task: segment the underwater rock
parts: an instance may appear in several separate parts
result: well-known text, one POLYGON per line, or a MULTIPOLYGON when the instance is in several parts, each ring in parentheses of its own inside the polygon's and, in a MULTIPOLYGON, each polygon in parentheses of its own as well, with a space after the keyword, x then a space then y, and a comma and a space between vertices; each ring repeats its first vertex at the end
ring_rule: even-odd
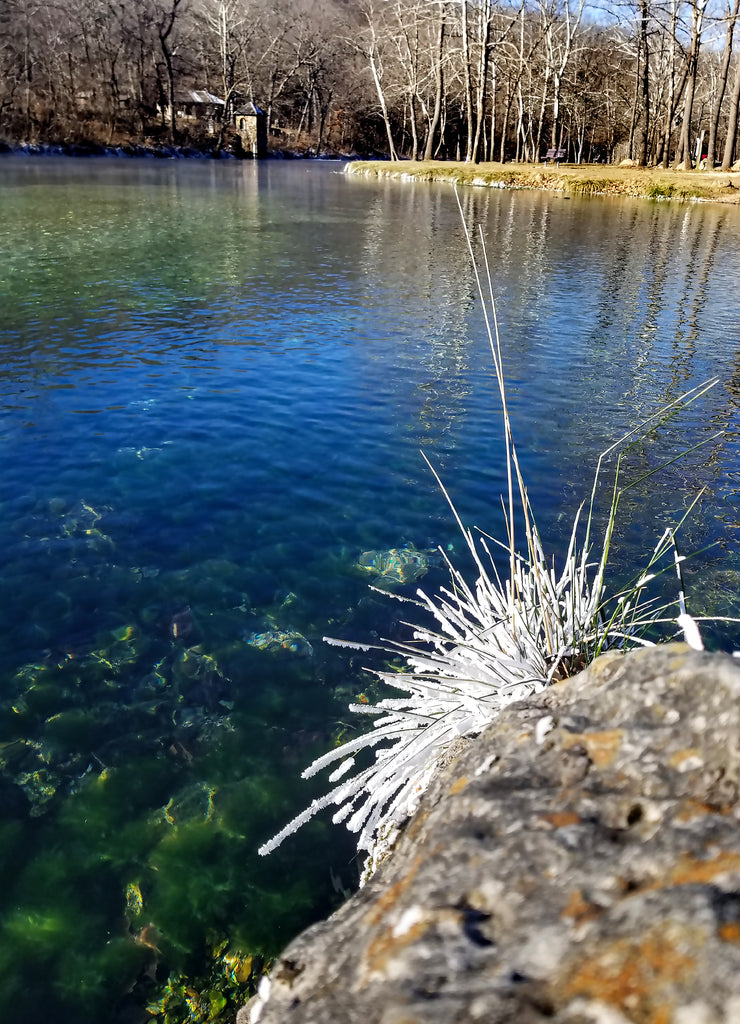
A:
POLYGON ((115 546, 111 537, 98 528, 97 523, 112 510, 107 506, 94 507, 84 500, 79 501, 70 509, 63 499, 56 498, 38 504, 33 514, 17 523, 24 538, 17 546, 16 551, 24 560, 41 554, 61 558, 67 558, 69 571, 80 570, 76 560, 81 560, 86 564, 91 560, 99 560, 101 553, 110 554, 115 546))
POLYGON ((181 608, 168 616, 166 626, 168 635, 175 639, 184 639, 188 637, 192 634, 194 627, 194 620, 190 605, 181 608))
POLYGON ((84 539, 91 550, 100 551, 114 546, 112 539, 98 528, 97 523, 112 510, 109 506, 102 506, 95 508, 82 498, 67 512, 61 514, 58 518, 60 536, 72 539, 84 539))
POLYGON ((30 817, 38 817, 44 813, 47 805, 55 795, 59 786, 59 778, 54 772, 47 768, 42 767, 34 771, 22 772, 16 777, 15 781, 27 798, 30 805, 30 817))
POLYGON ((141 583, 142 581, 156 578, 160 573, 160 569, 152 566, 137 566, 129 568, 129 571, 132 581, 136 583, 141 583))
POLYGON ((375 583, 408 583, 413 582, 425 575, 429 568, 441 565, 442 559, 434 549, 422 550, 415 548, 413 544, 407 544, 401 547, 380 551, 366 551, 359 556, 357 567, 376 576, 375 583))
POLYGON ((274 652, 284 650, 305 657, 313 656, 313 647, 305 637, 297 631, 275 629, 262 632, 249 634, 247 638, 248 645, 263 651, 274 652))
POLYGON ((125 898, 125 916, 130 922, 141 915, 143 908, 143 898, 140 886, 138 882, 131 882, 126 885, 124 894, 125 898))
POLYGON ((154 924, 150 923, 141 928, 133 934, 133 941, 138 945, 145 947, 158 955, 160 954, 159 946, 162 940, 162 933, 154 924))
POLYGON ((195 1024, 228 1024, 233 1021, 235 1001, 248 990, 247 986, 264 972, 265 960, 261 955, 247 953, 231 946, 229 939, 223 939, 212 948, 209 968, 205 976, 198 978, 191 978, 175 973, 169 976, 162 995, 157 1003, 149 1003, 147 1020, 155 1019, 166 1022, 191 1022, 195 1024))
POLYGON ((178 692, 189 700, 206 707, 213 707, 228 693, 229 681, 220 670, 215 658, 203 651, 202 646, 198 645, 182 651, 172 664, 172 679, 178 692))
POLYGON ((365 886, 328 920, 309 929, 287 947, 253 1001, 237 1015, 238 1024, 602 1024, 736 1024, 740 1016, 740 664, 730 656, 691 651, 686 645, 673 644, 629 653, 604 655, 579 675, 509 707, 478 738, 461 740, 429 787, 395 847, 365 886))
POLYGON ((213 799, 215 789, 202 780, 184 787, 171 797, 166 805, 158 812, 170 826, 174 826, 196 822, 205 822, 211 819, 214 812, 213 799))

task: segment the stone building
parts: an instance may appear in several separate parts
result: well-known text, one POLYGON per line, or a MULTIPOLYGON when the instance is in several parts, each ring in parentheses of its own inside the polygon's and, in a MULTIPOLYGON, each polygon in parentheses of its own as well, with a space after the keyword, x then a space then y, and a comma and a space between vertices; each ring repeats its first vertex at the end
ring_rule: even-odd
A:
POLYGON ((267 154, 267 118, 265 113, 251 101, 239 107, 235 114, 235 128, 240 138, 245 152, 250 153, 256 158, 264 158, 267 154))
MULTIPOLYGON (((187 89, 178 94, 175 103, 177 122, 194 124, 198 122, 202 124, 209 135, 214 135, 223 116, 225 105, 224 100, 204 89, 199 90, 187 89)), ((169 104, 164 109, 164 118, 166 123, 172 124, 172 114, 169 104)))

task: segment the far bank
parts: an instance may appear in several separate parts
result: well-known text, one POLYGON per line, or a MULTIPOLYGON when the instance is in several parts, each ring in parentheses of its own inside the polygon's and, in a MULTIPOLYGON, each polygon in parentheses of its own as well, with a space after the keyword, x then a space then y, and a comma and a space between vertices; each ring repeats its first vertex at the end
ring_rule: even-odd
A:
POLYGON ((514 165, 497 163, 467 164, 462 162, 354 161, 347 166, 348 173, 398 178, 402 180, 447 181, 457 184, 510 189, 535 189, 574 195, 628 196, 640 198, 719 202, 733 204, 740 204, 740 169, 729 172, 699 170, 681 171, 659 168, 620 167, 600 164, 581 165, 525 164, 514 165))

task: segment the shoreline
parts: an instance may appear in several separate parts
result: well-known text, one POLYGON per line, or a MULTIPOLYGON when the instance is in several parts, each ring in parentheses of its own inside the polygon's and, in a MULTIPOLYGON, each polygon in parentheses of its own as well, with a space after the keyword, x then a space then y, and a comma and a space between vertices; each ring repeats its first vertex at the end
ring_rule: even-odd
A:
POLYGON ((616 167, 609 165, 562 165, 556 168, 539 164, 504 165, 500 164, 466 164, 461 162, 353 161, 347 165, 347 174, 392 178, 409 181, 446 182, 461 185, 518 190, 536 190, 560 193, 569 198, 573 196, 613 196, 686 202, 714 202, 729 205, 740 205, 740 171, 678 171, 660 168, 616 167))
MULTIPOLYGON (((554 167, 543 164, 505 164, 495 163, 467 164, 463 162, 367 159, 331 152, 317 154, 284 150, 269 153, 263 160, 273 162, 310 160, 344 163, 346 173, 359 176, 515 190, 546 191, 567 197, 622 197, 679 202, 705 202, 740 206, 740 162, 729 172, 698 170, 688 171, 658 168, 563 164, 554 167)), ((255 158, 250 155, 237 156, 227 150, 211 151, 186 146, 129 144, 114 146, 90 144, 10 144, 0 142, 0 156, 54 157, 122 159, 191 160, 252 162, 255 158)))
MULTIPOLYGON (((11 144, 0 140, 0 158, 6 156, 37 157, 66 157, 86 159, 98 158, 121 159, 141 158, 145 159, 229 161, 250 162, 257 160, 251 153, 238 155, 226 149, 210 150, 192 146, 163 144, 159 145, 128 143, 119 145, 34 143, 11 144)), ((258 161, 296 161, 307 160, 348 162, 356 157, 330 152, 316 154, 285 149, 272 151, 258 161)))

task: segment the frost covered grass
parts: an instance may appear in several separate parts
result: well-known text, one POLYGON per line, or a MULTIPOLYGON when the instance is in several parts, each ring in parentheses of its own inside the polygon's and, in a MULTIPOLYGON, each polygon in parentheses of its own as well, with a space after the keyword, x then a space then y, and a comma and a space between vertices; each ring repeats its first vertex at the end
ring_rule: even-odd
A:
MULTIPOLYGON (((508 492, 502 497, 505 539, 500 540, 464 524, 436 470, 428 463, 451 509, 475 568, 471 582, 443 551, 450 582, 431 595, 419 588, 414 599, 388 595, 408 604, 410 639, 405 642, 382 641, 376 648, 402 662, 401 671, 370 670, 401 696, 389 696, 373 704, 349 704, 352 713, 376 716, 372 729, 323 754, 302 773, 306 779, 327 768, 330 788, 258 851, 264 856, 326 806, 336 807, 332 819, 358 835, 358 850, 367 852, 364 878, 370 874, 395 837, 399 825, 410 816, 452 743, 459 737, 480 732, 507 704, 531 695, 585 667, 603 651, 648 646, 681 632, 694 647, 702 644, 695 621, 687 614, 675 535, 683 519, 659 538, 645 567, 626 586, 610 591, 607 578, 608 561, 621 497, 666 464, 629 483, 622 483, 622 462, 627 451, 715 385, 714 379, 685 393, 619 439, 598 459, 590 495, 574 518, 566 554, 561 564, 546 555, 521 470, 508 411, 499 332, 487 259, 480 274, 466 230, 500 395, 508 492), (678 598, 667 604, 652 596, 651 583, 675 566, 679 579, 678 598), (606 483, 611 498, 604 525, 596 538, 597 497, 606 483), (370 764, 358 767, 356 756, 370 750, 370 764)), ((367 651, 370 646, 323 638, 328 642, 367 651)))

